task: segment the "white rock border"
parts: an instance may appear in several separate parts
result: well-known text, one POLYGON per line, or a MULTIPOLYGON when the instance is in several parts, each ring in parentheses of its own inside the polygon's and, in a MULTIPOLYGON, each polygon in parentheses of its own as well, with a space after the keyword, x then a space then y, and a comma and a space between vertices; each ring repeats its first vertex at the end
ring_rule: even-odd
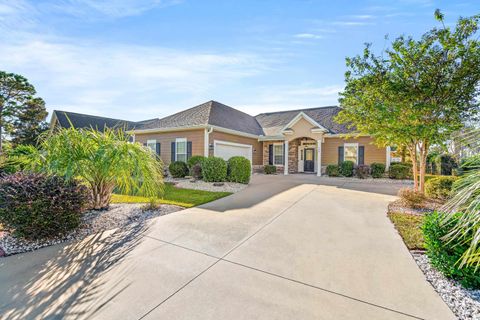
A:
POLYGON ((430 284, 457 317, 462 320, 480 319, 480 290, 470 290, 465 288, 456 281, 448 279, 442 274, 431 266, 428 258, 424 252, 416 251, 411 251, 412 256, 430 284))
POLYGON ((200 190, 214 192, 228 192, 235 193, 240 191, 246 188, 248 184, 235 183, 231 182, 223 182, 223 185, 219 186, 215 186, 213 182, 206 182, 202 180, 196 180, 194 183, 192 179, 186 178, 172 178, 170 177, 163 180, 167 183, 173 183, 177 188, 188 189, 200 190))
POLYGON ((117 228, 121 228, 134 223, 142 223, 150 219, 168 214, 185 209, 179 206, 163 204, 157 209, 144 211, 142 208, 145 204, 132 204, 127 203, 123 204, 112 204, 108 210, 102 211, 90 211, 85 213, 82 217, 82 222, 79 228, 62 237, 32 241, 16 238, 4 232, 0 235, 0 250, 7 256, 36 250, 45 247, 69 241, 78 241, 83 239, 89 235, 117 228))

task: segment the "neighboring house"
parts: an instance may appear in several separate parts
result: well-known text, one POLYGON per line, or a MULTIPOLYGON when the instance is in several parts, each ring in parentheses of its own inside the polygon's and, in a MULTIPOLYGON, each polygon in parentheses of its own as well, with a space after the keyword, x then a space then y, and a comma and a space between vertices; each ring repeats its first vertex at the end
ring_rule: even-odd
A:
POLYGON ((120 125, 127 126, 135 141, 144 144, 157 153, 166 164, 172 161, 185 161, 193 155, 216 156, 228 159, 232 156, 244 156, 251 161, 254 169, 259 169, 265 165, 274 165, 286 174, 299 172, 322 173, 328 164, 337 164, 348 159, 359 165, 378 162, 390 165, 388 148, 380 148, 373 144, 373 139, 368 136, 344 139, 343 135, 352 132, 345 126, 335 122, 334 118, 341 109, 336 106, 263 113, 254 117, 238 110, 215 101, 210 101, 161 119, 153 119, 139 122, 135 122, 90 116, 58 111, 53 112, 52 125, 68 126, 70 122, 61 119, 68 117, 75 127, 112 127, 120 125))

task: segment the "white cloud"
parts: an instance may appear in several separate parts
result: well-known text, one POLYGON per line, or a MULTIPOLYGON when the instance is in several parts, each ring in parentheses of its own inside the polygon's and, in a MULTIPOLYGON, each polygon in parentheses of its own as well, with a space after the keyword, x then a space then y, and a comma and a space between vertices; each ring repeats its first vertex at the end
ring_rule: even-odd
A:
POLYGON ((320 39, 325 38, 321 35, 309 33, 301 33, 299 34, 295 34, 294 36, 295 38, 306 39, 320 39))
POLYGON ((260 56, 246 53, 235 53, 231 54, 191 52, 155 47, 120 45, 110 45, 99 43, 72 43, 59 40, 55 42, 44 40, 32 40, 27 42, 7 43, 0 43, 0 63, 3 69, 25 75, 39 89, 39 93, 47 93, 47 104, 84 112, 86 107, 91 113, 102 114, 109 112, 108 108, 125 107, 142 104, 151 105, 159 102, 155 99, 161 94, 182 94, 186 96, 202 96, 214 88, 219 88, 223 85, 259 74, 265 70, 266 64, 260 56))
POLYGON ((52 2, 45 6, 48 10, 52 9, 75 16, 90 19, 96 15, 98 15, 113 18, 120 18, 128 16, 140 15, 144 12, 157 8, 172 6, 182 2, 181 0, 68 0, 61 2, 52 2))

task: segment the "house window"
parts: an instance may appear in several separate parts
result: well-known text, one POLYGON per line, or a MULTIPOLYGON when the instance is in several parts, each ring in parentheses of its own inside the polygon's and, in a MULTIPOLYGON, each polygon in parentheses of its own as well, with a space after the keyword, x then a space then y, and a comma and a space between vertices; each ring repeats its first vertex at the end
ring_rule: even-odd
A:
POLYGON ((187 162, 187 139, 185 138, 178 138, 176 139, 175 156, 175 160, 178 161, 187 162))
POLYGON ((274 144, 273 149, 273 164, 276 165, 283 165, 284 163, 284 159, 283 144, 274 144))
POLYGON ((152 140, 147 140, 147 147, 151 149, 155 154, 156 152, 156 142, 158 142, 154 139, 152 140))
POLYGON ((352 161, 356 164, 358 164, 358 143, 347 143, 345 144, 344 145, 344 161, 352 161))

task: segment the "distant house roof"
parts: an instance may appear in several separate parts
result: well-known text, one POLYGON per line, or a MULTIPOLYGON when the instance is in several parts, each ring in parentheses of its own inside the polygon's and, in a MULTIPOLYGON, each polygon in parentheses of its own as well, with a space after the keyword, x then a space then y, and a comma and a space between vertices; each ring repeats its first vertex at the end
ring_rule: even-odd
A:
POLYGON ((263 130, 255 118, 250 115, 228 106, 212 100, 194 107, 174 114, 158 120, 149 122, 142 125, 137 126, 136 129, 174 128, 207 125, 217 126, 254 135, 263 135, 263 130))
POLYGON ((53 116, 61 127, 65 128, 69 128, 72 123, 75 128, 92 128, 102 130, 106 127, 111 128, 119 128, 132 129, 140 125, 147 123, 156 119, 147 120, 138 122, 110 118, 90 115, 71 112, 66 111, 54 110, 53 112, 53 116))
POLYGON ((282 129, 292 121, 300 112, 304 113, 326 129, 332 134, 337 134, 348 133, 353 130, 348 129, 346 125, 340 124, 334 121, 334 117, 340 112, 341 108, 337 106, 329 106, 327 107, 323 107, 304 109, 291 110, 285 111, 266 113, 260 114, 254 117, 262 127, 265 135, 270 136, 279 135, 282 129))
POLYGON ((281 135, 281 131, 295 119, 301 112, 315 122, 323 129, 327 129, 330 134, 340 134, 352 132, 346 125, 335 123, 334 118, 342 108, 334 106, 292 110, 259 114, 255 117, 213 100, 160 119, 153 119, 136 122, 89 115, 63 111, 55 110, 53 114, 52 122, 56 120, 61 127, 70 127, 70 122, 77 128, 88 128, 92 127, 101 130, 106 127, 112 128, 121 127, 130 130, 136 129, 137 130, 160 129, 201 127, 210 125, 258 136, 276 136, 281 135))

